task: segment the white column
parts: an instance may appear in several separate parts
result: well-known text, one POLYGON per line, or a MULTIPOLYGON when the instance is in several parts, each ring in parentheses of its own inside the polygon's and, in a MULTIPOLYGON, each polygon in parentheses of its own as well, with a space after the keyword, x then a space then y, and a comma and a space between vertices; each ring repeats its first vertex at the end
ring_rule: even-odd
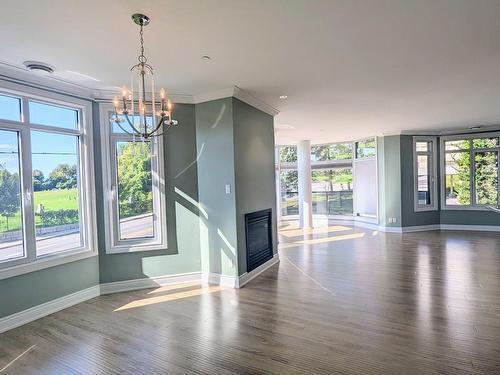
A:
POLYGON ((312 196, 311 163, 311 157, 310 153, 311 145, 310 140, 304 140, 299 142, 297 147, 298 161, 298 176, 299 222, 300 228, 312 228, 313 224, 312 217, 312 196))

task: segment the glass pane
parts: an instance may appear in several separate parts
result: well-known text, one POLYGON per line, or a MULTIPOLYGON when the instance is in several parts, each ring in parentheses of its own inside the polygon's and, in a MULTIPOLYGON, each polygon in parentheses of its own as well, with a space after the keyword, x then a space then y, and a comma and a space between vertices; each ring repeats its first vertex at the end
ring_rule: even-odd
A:
MULTIPOLYGON (((114 121, 116 117, 115 114, 111 114, 111 119, 113 127, 113 133, 122 134, 126 134, 126 131, 133 133, 133 129, 132 129, 123 115, 118 115, 121 121, 120 126, 114 121)), ((129 118, 133 123, 136 129, 140 130, 140 120, 139 116, 135 115, 136 116, 129 116, 129 118)), ((149 130, 152 130, 152 116, 147 116, 146 121, 149 130)))
POLYGON ((117 142, 116 150, 117 154, 118 192, 119 204, 119 231, 120 239, 127 239, 153 237, 154 233, 153 206, 151 161, 151 146, 149 142, 125 142, 117 142))
POLYGON ((353 214, 353 206, 352 187, 353 177, 351 168, 343 168, 341 169, 334 169, 318 170, 312 171, 312 184, 313 214, 338 215, 353 214))
POLYGON ((475 200, 477 205, 491 205, 498 206, 498 152, 493 151, 491 152, 479 152, 475 153, 475 200))
POLYGON ((330 160, 330 149, 329 145, 322 145, 318 146, 312 146, 311 149, 311 161, 325 161, 330 160))
POLYGON ((490 148, 497 147, 498 145, 498 138, 482 138, 478 139, 473 139, 473 147, 476 148, 490 148))
POLYGON ((445 196, 447 205, 470 205, 470 156, 468 152, 456 152, 452 153, 446 153, 445 178, 445 196))
POLYGON ((29 109, 30 123, 64 128, 69 129, 76 129, 78 125, 78 111, 73 109, 53 105, 30 101, 29 104, 29 109))
POLYGON ((431 185, 430 180, 431 162, 431 158, 427 155, 417 155, 417 185, 418 201, 418 205, 431 205, 431 191, 430 187, 431 185))
POLYGON ((454 140, 452 141, 446 141, 445 144, 445 150, 447 151, 464 150, 468 150, 470 147, 470 140, 454 140))
POLYGON ((78 136, 56 134, 44 132, 32 131, 31 135, 32 151, 33 177, 37 256, 45 255, 76 248, 82 246, 82 239, 80 231, 80 214, 79 210, 80 204, 79 183, 78 136))
POLYGON ((336 144, 313 146, 311 148, 311 161, 324 161, 343 160, 347 160, 352 159, 352 143, 343 143, 341 144, 336 144))
POLYGON ((279 153, 280 161, 283 162, 297 162, 297 147, 295 146, 283 146, 279 148, 279 153))
POLYGON ((18 140, 18 136, 17 132, 0 130, 0 261, 24 257, 23 232, 22 221, 21 198, 20 163, 18 140))
POLYGON ((297 170, 282 170, 280 173, 281 214, 282 216, 293 215, 298 215, 298 174, 297 170))
POLYGON ((427 152, 431 151, 431 142, 425 141, 420 141, 416 142, 416 151, 419 152, 427 152))
POLYGON ((13 121, 21 121, 21 100, 18 98, 8 96, 0 95, 0 119, 8 120, 13 121))
POLYGON ((374 138, 370 138, 370 139, 364 141, 356 142, 356 157, 359 158, 363 158, 372 157, 376 155, 376 143, 374 138))

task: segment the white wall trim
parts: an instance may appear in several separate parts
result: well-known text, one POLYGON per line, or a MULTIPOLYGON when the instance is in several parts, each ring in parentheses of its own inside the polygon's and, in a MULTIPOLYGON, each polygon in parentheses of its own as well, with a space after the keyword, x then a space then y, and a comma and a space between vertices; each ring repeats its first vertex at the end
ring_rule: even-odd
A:
POLYGON ((247 272, 239 276, 238 283, 238 288, 242 287, 255 278, 271 267, 278 263, 279 263, 280 259, 279 258, 279 253, 275 253, 272 258, 263 264, 253 270, 249 272, 247 272))
POLYGON ((20 326, 41 318, 72 306, 98 296, 100 295, 100 289, 98 285, 92 287, 67 295, 45 303, 41 304, 11 315, 1 318, 0 319, 0 333, 20 326))
POLYGON ((190 273, 186 273, 138 279, 127 280, 100 284, 100 294, 102 295, 122 292, 143 289, 153 288, 166 285, 186 282, 197 281, 201 279, 201 272, 192 272, 190 273))

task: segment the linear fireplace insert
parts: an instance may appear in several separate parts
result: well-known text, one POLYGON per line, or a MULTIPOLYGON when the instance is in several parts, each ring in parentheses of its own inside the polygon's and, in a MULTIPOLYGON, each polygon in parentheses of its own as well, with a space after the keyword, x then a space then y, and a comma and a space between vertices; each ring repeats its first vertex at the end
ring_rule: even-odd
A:
POLYGON ((247 271, 250 272, 273 257, 272 226, 272 208, 245 214, 246 236, 247 271))

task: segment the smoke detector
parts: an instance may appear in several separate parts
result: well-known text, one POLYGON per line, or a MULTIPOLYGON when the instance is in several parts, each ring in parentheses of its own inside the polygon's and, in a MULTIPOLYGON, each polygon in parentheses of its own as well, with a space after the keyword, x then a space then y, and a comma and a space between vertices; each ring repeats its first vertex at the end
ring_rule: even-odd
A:
POLYGON ((54 68, 46 63, 34 61, 26 61, 22 64, 31 72, 41 75, 49 75, 53 73, 54 72, 54 68))

